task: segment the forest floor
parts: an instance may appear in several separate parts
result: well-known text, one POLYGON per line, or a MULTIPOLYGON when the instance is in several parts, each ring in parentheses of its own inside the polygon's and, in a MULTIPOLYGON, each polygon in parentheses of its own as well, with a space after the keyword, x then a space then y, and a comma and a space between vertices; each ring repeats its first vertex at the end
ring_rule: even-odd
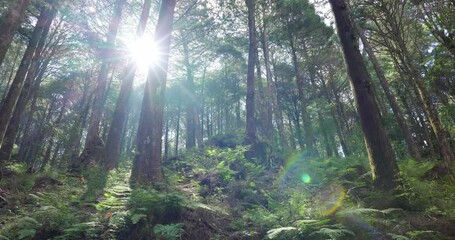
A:
POLYGON ((403 160, 400 165, 403 175, 403 189, 400 198, 407 200, 404 206, 389 205, 394 196, 376 191, 371 186, 368 172, 359 159, 326 159, 295 161, 290 158, 284 168, 267 168, 258 163, 251 163, 241 158, 242 150, 213 149, 202 153, 194 153, 165 163, 166 183, 154 188, 160 190, 144 189, 130 190, 129 185, 129 167, 123 167, 111 172, 103 191, 91 199, 86 197, 90 188, 99 186, 93 173, 77 177, 49 171, 30 175, 21 164, 11 164, 3 169, 0 182, 0 239, 183 239, 187 240, 232 239, 411 239, 455 239, 455 193, 453 184, 445 180, 426 180, 421 178, 431 166, 403 160))

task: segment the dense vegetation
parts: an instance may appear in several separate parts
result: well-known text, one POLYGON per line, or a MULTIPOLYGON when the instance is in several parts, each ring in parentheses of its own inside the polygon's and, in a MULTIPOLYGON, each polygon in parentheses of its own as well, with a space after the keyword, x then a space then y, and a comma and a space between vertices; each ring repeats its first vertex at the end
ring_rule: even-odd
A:
POLYGON ((451 0, 337 0, 319 1, 297 0, 160 0, 73 0, 4 0, 0 5, 0 239, 455 239, 455 171, 455 2, 451 0))

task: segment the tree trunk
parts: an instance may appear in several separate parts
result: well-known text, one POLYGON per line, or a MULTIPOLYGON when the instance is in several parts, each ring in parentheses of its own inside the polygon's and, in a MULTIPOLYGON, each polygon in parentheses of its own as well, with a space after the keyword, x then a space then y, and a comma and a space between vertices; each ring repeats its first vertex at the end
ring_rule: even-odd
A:
POLYGON ((96 88, 94 94, 93 105, 86 139, 84 149, 79 158, 72 166, 72 171, 79 171, 84 169, 87 164, 92 161, 98 164, 103 156, 105 145, 103 139, 99 136, 104 104, 105 103, 104 99, 108 80, 108 76, 114 56, 114 49, 123 9, 126 0, 116 0, 114 7, 114 12, 110 21, 105 45, 100 51, 99 55, 101 59, 101 64, 98 76, 96 88))
POLYGON ((345 0, 330 0, 331 5, 335 16, 335 20, 348 72, 352 84, 357 107, 360 117, 361 126, 363 130, 374 183, 379 188, 387 191, 394 190, 398 183, 398 168, 395 159, 394 153, 380 118, 378 106, 371 88, 371 80, 360 52, 353 26, 349 17, 348 7, 345 0))
POLYGON ((8 93, 2 104, 0 111, 2 113, 0 117, 0 146, 2 146, 4 137, 17 102, 18 100, 24 84, 25 78, 33 57, 46 22, 48 18, 48 10, 43 9, 38 19, 31 37, 26 49, 20 65, 16 73, 16 75, 11 85, 8 93))
POLYGON ((164 156, 163 158, 165 162, 169 157, 169 133, 170 129, 169 127, 170 123, 170 119, 168 115, 166 118, 165 125, 164 142, 164 156))
MULTIPOLYGON (((303 143, 300 147, 307 151, 308 156, 313 156, 316 154, 316 150, 314 146, 314 136, 310 117, 307 111, 307 103, 305 97, 304 91, 305 87, 304 80, 302 76, 297 55, 294 39, 291 32, 288 32, 290 43, 292 59, 295 72, 297 88, 298 88, 298 94, 301 116, 302 116, 304 135, 304 139, 303 143)), ((300 127, 298 129, 300 133, 300 127)), ((300 139, 303 136, 299 136, 300 139)))
MULTIPOLYGON (((289 147, 289 144, 285 132, 282 113, 278 102, 275 84, 273 81, 270 60, 269 38, 268 33, 268 25, 264 16, 262 22, 263 31, 262 32, 262 39, 261 37, 263 51, 265 70, 266 70, 267 88, 268 95, 267 108, 268 115, 269 119, 267 121, 267 127, 271 129, 273 128, 273 115, 277 126, 280 140, 281 148, 285 149, 289 147)), ((264 12, 266 7, 264 1, 264 12)))
MULTIPOLYGON (((106 170, 111 170, 117 166, 121 152, 121 141, 124 130, 125 121, 128 114, 127 107, 131 94, 136 71, 136 64, 133 60, 129 59, 127 65, 123 71, 122 81, 120 90, 115 109, 112 117, 112 121, 109 130, 104 151, 103 163, 106 170)), ((145 0, 136 32, 137 38, 141 38, 144 32, 148 20, 151 7, 151 0, 145 0)))
POLYGON ((179 154, 179 145, 180 131, 180 127, 181 109, 181 99, 179 94, 178 99, 178 107, 177 111, 176 128, 175 146, 175 156, 178 156, 179 154))
POLYGON ((20 56, 21 48, 21 46, 17 46, 17 48, 14 55, 13 61, 11 62, 11 66, 8 78, 7 78, 8 80, 5 86, 0 99, 4 99, 6 96, 7 95, 10 84, 13 79, 16 67, 17 62, 20 56))
POLYGON ((16 138, 17 137, 22 116, 30 99, 33 99, 33 96, 37 93, 38 89, 43 77, 48 61, 43 64, 39 76, 35 77, 39 69, 39 62, 41 59, 41 54, 45 45, 48 33, 49 33, 50 27, 57 12, 57 9, 54 7, 50 12, 46 11, 46 15, 47 21, 42 32, 38 45, 36 49, 27 73, 22 90, 18 99, 16 105, 13 115, 8 125, 8 128, 5 134, 1 148, 0 153, 0 158, 8 161, 10 160, 16 138), (35 79, 35 82, 32 81, 35 79))
POLYGON ((246 108, 246 131, 245 144, 252 144, 256 143, 257 139, 256 132, 255 109, 255 81, 254 70, 256 62, 257 52, 256 32, 255 17, 255 0, 245 0, 248 10, 248 19, 249 41, 248 66, 247 79, 247 85, 246 108))
POLYGON ((354 23, 357 32, 362 42, 372 64, 378 78, 381 86, 391 107, 394 114, 395 118, 401 129, 408 148, 408 150, 411 156, 418 161, 422 159, 415 143, 408 125, 405 120, 403 113, 396 100, 396 98, 390 88, 387 80, 385 76, 384 72, 377 59, 372 48, 367 40, 363 31, 358 25, 354 23))
POLYGON ((142 105, 142 109, 137 134, 137 154, 134 159, 131 178, 133 186, 137 187, 145 185, 149 185, 154 182, 162 180, 161 165, 162 141, 164 100, 164 96, 168 67, 171 38, 173 19, 175 8, 176 0, 162 0, 161 7, 155 33, 155 43, 160 45, 160 61, 149 69, 142 105))
POLYGON ((190 59, 187 39, 183 39, 183 46, 184 64, 186 71, 186 83, 184 84, 185 88, 186 106, 186 140, 185 145, 187 150, 196 146, 196 126, 197 122, 195 121, 197 112, 195 104, 194 81, 194 74, 193 67, 190 61, 190 59))
POLYGON ((14 35, 22 22, 24 18, 25 13, 27 9, 30 4, 31 0, 17 0, 12 2, 5 14, 1 16, 0 27, 1 31, 0 32, 0 66, 1 66, 6 55, 8 49, 13 39, 14 35))

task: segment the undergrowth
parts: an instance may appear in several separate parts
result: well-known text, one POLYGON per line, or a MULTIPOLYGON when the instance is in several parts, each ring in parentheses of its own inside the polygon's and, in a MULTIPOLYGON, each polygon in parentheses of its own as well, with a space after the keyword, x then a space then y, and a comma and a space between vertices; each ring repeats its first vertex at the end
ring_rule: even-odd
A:
POLYGON ((244 157, 248 147, 235 145, 229 148, 210 147, 200 150, 194 150, 165 163, 165 186, 159 190, 151 188, 130 189, 128 180, 130 169, 126 165, 111 172, 107 178, 93 173, 96 168, 77 177, 51 172, 30 175, 24 165, 12 164, 8 166, 9 175, 0 181, 0 189, 8 194, 8 208, 0 208, 0 218, 3 225, 0 229, 0 239, 207 239, 409 239, 447 239, 443 228, 435 226, 449 223, 443 219, 455 219, 455 189, 450 179, 426 180, 425 173, 434 166, 429 162, 418 163, 412 160, 399 161, 402 181, 401 198, 405 198, 414 212, 396 207, 378 207, 375 203, 385 200, 385 195, 371 187, 372 182, 366 158, 358 157, 319 159, 310 158, 301 153, 295 153, 281 159, 275 156, 275 162, 284 162, 284 166, 270 164, 269 160, 244 157), (88 192, 94 197, 87 201, 85 196, 88 192), (100 184, 106 187, 102 191, 96 188, 100 184))

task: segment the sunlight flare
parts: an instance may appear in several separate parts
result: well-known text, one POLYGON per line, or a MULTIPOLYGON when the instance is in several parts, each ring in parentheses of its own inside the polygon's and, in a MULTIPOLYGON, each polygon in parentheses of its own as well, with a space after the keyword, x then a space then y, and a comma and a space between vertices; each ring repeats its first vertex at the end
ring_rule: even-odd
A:
POLYGON ((160 57, 159 48, 152 39, 143 38, 139 38, 132 41, 128 44, 128 51, 132 60, 136 63, 137 66, 140 71, 146 71, 150 67, 158 62, 160 57))

